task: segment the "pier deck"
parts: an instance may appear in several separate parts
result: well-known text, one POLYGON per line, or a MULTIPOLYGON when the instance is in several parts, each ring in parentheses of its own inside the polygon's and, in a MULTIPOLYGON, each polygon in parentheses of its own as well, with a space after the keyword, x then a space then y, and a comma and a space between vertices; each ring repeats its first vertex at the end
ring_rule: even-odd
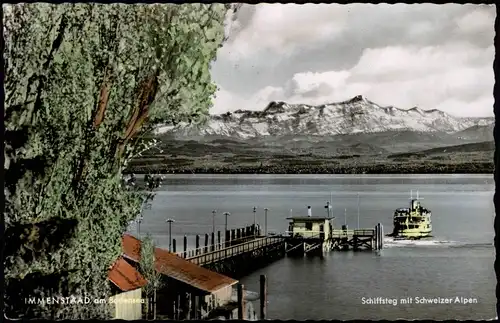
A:
POLYGON ((234 278, 250 273, 257 269, 285 256, 285 240, 280 236, 263 236, 260 231, 258 225, 237 229, 228 230, 225 234, 225 241, 221 241, 221 233, 205 234, 204 246, 200 246, 200 236, 196 235, 196 248, 187 251, 187 237, 184 237, 184 246, 183 251, 176 252, 175 244, 175 238, 173 245, 173 252, 191 262, 203 267, 234 278), (214 243, 217 237, 218 243, 214 243), (213 244, 208 244, 210 240, 213 244))
POLYGON ((220 249, 216 248, 216 250, 192 256, 186 257, 186 259, 198 265, 203 266, 217 262, 225 260, 232 257, 236 257, 246 253, 254 252, 258 250, 267 248, 272 247, 283 244, 283 237, 256 237, 249 240, 241 242, 232 246, 226 247, 220 249))

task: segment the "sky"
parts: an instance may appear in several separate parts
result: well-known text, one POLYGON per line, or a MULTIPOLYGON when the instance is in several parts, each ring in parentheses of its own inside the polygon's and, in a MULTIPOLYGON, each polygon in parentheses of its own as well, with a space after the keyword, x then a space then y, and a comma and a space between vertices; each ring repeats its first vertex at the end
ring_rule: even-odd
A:
POLYGON ((213 80, 219 87, 211 113, 217 114, 240 109, 263 110, 271 100, 316 105, 342 101, 360 95, 380 105, 408 109, 416 106, 423 109, 438 109, 457 116, 492 116, 494 75, 493 70, 494 49, 493 45, 495 10, 494 5, 424 4, 346 4, 266 4, 250 5, 244 4, 227 26, 228 40, 219 51, 211 70, 213 80))

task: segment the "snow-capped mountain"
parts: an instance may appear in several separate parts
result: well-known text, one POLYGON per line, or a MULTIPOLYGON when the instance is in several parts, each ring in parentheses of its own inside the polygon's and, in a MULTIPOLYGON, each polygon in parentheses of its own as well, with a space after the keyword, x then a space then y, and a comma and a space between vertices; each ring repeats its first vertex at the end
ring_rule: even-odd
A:
POLYGON ((256 111, 238 110, 232 113, 229 112, 221 115, 212 116, 209 122, 203 126, 180 124, 174 127, 165 127, 158 130, 160 132, 167 132, 174 133, 179 136, 204 135, 214 135, 247 138, 260 136, 307 135, 324 136, 342 134, 367 133, 402 130, 424 132, 442 132, 451 133, 464 130, 473 126, 483 126, 493 123, 494 118, 466 118, 456 117, 439 110, 423 110, 416 107, 408 110, 400 109, 392 106, 384 107, 372 102, 361 96, 357 96, 347 101, 316 106, 301 104, 288 104, 284 102, 271 102, 263 111, 256 111))

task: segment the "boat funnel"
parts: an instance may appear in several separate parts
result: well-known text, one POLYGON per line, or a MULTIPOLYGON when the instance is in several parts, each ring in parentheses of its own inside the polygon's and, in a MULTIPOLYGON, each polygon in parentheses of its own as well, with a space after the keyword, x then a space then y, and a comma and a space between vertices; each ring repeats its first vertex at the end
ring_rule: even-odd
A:
POLYGON ((307 207, 308 211, 308 217, 311 217, 312 215, 312 211, 311 206, 309 206, 307 207))

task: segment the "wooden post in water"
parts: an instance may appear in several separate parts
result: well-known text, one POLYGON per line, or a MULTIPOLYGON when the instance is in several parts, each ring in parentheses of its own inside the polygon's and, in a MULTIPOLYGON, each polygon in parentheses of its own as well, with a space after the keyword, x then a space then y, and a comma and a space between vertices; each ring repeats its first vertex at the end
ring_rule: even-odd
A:
POLYGON ((231 231, 227 230, 225 232, 225 247, 227 248, 229 246, 230 236, 230 232, 231 231))
POLYGON ((192 313, 191 314, 191 319, 194 320, 198 320, 199 318, 199 310, 198 312, 199 304, 199 296, 192 294, 191 309, 192 313))
POLYGON ((195 246, 195 252, 197 256, 200 252, 199 247, 200 249, 200 236, 198 235, 196 235, 195 246))
POLYGON ((217 231, 217 241, 218 249, 221 249, 221 232, 219 231, 217 231))
POLYGON ((175 253, 176 251, 176 239, 172 239, 172 250, 171 252, 175 253))
POLYGON ((183 251, 183 257, 186 258, 187 258, 187 237, 185 234, 183 244, 184 244, 183 251))
POLYGON ((183 300, 184 298, 183 307, 183 319, 188 320, 190 319, 190 294, 188 293, 183 293, 183 300))
POLYGON ((176 312, 175 316, 177 320, 181 320, 180 313, 181 307, 180 302, 181 304, 181 296, 180 294, 178 295, 177 296, 175 308, 176 312))
POLYGON ((242 237, 241 230, 239 227, 236 232, 237 239, 240 239, 242 237))
POLYGON ((208 242, 209 238, 208 234, 205 234, 205 240, 204 249, 204 253, 207 253, 208 251, 208 242))
POLYGON ((384 241, 384 237, 383 226, 380 222, 380 234, 381 236, 380 249, 383 249, 384 241))
POLYGON ((211 251, 215 251, 215 234, 213 231, 211 234, 211 251))
POLYGON ((379 250, 381 250, 383 247, 383 231, 382 224, 380 223, 378 223, 375 228, 375 245, 374 249, 379 250))
POLYGON ((177 314, 176 309, 176 301, 173 297, 171 300, 171 307, 172 305, 171 310, 172 316, 175 320, 177 314))
POLYGON ((244 309, 245 311, 244 304, 244 294, 243 296, 244 290, 244 285, 240 283, 238 283, 237 288, 237 294, 238 314, 238 319, 240 320, 244 320, 244 309))
POLYGON ((380 224, 377 224, 376 229, 377 244, 376 247, 377 250, 380 250, 380 224))
POLYGON ((267 282, 266 275, 260 275, 260 320, 264 320, 266 319, 267 307, 267 282))
POLYGON ((194 293, 190 293, 189 311, 189 319, 195 320, 195 304, 194 300, 195 296, 194 293))
POLYGON ((231 241, 235 240, 235 235, 236 237, 235 230, 236 229, 232 229, 231 232, 231 241))

